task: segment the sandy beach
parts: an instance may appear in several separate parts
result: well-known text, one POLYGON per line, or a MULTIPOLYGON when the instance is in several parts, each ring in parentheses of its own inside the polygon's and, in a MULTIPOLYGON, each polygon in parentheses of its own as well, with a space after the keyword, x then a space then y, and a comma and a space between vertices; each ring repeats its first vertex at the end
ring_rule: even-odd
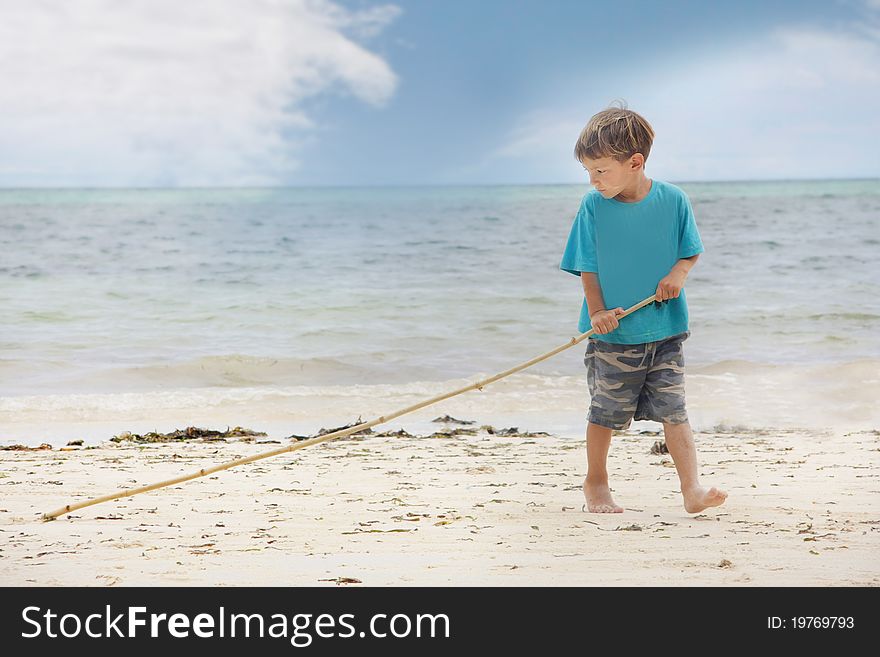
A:
POLYGON ((616 434, 608 462, 615 499, 627 510, 621 515, 583 513, 581 485, 586 467, 582 436, 572 433, 532 437, 492 435, 486 432, 442 437, 347 437, 235 468, 169 488, 82 509, 53 522, 40 522, 40 515, 68 503, 158 481, 280 446, 281 435, 222 442, 184 441, 145 445, 107 442, 74 450, 0 451, 0 584, 7 586, 325 585, 330 586, 594 585, 873 586, 880 584, 880 434, 877 430, 745 429, 695 432, 703 483, 722 487, 731 494, 725 506, 690 516, 682 507, 675 470, 669 456, 650 452, 660 432, 634 429, 616 434))

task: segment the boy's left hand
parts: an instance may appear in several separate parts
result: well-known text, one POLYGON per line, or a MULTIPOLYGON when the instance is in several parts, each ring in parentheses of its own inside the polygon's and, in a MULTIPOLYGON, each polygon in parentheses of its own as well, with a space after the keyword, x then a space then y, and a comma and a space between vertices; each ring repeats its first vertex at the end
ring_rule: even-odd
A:
POLYGON ((670 299, 679 297, 684 285, 687 274, 679 269, 673 269, 669 274, 660 281, 655 294, 657 301, 665 301, 670 299))

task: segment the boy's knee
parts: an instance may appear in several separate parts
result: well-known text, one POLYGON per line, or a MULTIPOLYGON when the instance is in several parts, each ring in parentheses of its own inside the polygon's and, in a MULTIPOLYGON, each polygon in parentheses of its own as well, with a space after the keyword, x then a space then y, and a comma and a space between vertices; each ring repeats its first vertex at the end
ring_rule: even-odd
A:
POLYGON ((604 424, 590 420, 587 427, 588 432, 606 432, 610 433, 614 430, 613 427, 608 426, 604 424))
POLYGON ((689 421, 686 420, 685 422, 677 423, 662 422, 665 437, 674 439, 680 437, 687 437, 693 434, 690 428, 689 421))

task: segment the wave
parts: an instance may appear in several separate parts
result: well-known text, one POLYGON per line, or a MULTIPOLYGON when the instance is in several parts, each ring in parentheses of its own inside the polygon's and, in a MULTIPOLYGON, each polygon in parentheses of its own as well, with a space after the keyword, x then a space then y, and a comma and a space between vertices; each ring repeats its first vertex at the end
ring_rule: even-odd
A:
MULTIPOLYGON (((34 445, 46 440, 62 446, 67 439, 105 440, 119 431, 167 431, 189 425, 216 428, 238 425, 283 436, 351 422, 358 418, 371 419, 489 378, 494 372, 476 371, 466 377, 428 380, 411 371, 397 383, 376 375, 376 370, 332 358, 309 359, 277 359, 237 355, 205 357, 177 364, 122 368, 90 375, 56 395, 43 388, 30 395, 0 396, 0 444, 18 442, 34 445), (103 382, 95 392, 95 376, 103 382), (318 371, 332 374, 323 378, 318 371)), ((690 422, 696 432, 721 431, 725 426, 746 429, 877 429, 880 425, 880 358, 861 361, 793 365, 727 360, 686 369, 687 405, 690 422)), ((519 426, 573 437, 582 435, 589 400, 583 375, 519 373, 476 390, 472 390, 395 422, 395 426, 415 432, 432 429, 431 418, 444 414, 497 426, 519 426)), ((635 428, 660 429, 659 424, 641 420, 635 428)))
POLYGON ((866 358, 861 360, 839 362, 835 361, 806 363, 768 363, 736 359, 721 360, 714 363, 686 367, 689 376, 715 376, 720 375, 747 376, 764 376, 769 374, 790 375, 808 375, 813 378, 824 377, 827 381, 857 377, 880 378, 880 358, 866 358))
POLYGON ((806 316, 805 319, 816 320, 821 319, 844 320, 871 320, 880 319, 880 314, 868 313, 856 313, 844 312, 842 313, 830 313, 814 314, 806 316))
POLYGON ((201 357, 185 361, 127 365, 85 365, 59 360, 0 359, 0 377, 5 383, 0 386, 0 395, 21 394, 42 390, 61 393, 80 390, 93 392, 163 390, 182 388, 221 387, 236 388, 252 386, 297 385, 317 385, 366 381, 376 369, 368 356, 359 356, 359 363, 329 357, 307 358, 276 358, 234 354, 201 357))
POLYGON ((317 383, 327 383, 357 378, 367 373, 367 368, 335 358, 324 357, 312 358, 276 358, 234 354, 236 355, 207 356, 183 362, 130 367, 116 370, 113 375, 148 381, 165 382, 169 384, 196 386, 239 386, 317 383))

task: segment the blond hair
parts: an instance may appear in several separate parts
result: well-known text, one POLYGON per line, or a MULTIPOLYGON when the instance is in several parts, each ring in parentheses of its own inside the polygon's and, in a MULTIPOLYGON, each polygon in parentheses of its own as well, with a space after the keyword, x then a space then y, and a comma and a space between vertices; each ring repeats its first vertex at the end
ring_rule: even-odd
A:
POLYGON ((653 143, 654 131, 648 122, 639 114, 626 108, 624 103, 621 107, 610 107, 594 115, 583 129, 575 145, 574 154, 578 162, 583 162, 585 158, 596 159, 611 157, 622 163, 636 153, 641 153, 647 161, 653 143))

